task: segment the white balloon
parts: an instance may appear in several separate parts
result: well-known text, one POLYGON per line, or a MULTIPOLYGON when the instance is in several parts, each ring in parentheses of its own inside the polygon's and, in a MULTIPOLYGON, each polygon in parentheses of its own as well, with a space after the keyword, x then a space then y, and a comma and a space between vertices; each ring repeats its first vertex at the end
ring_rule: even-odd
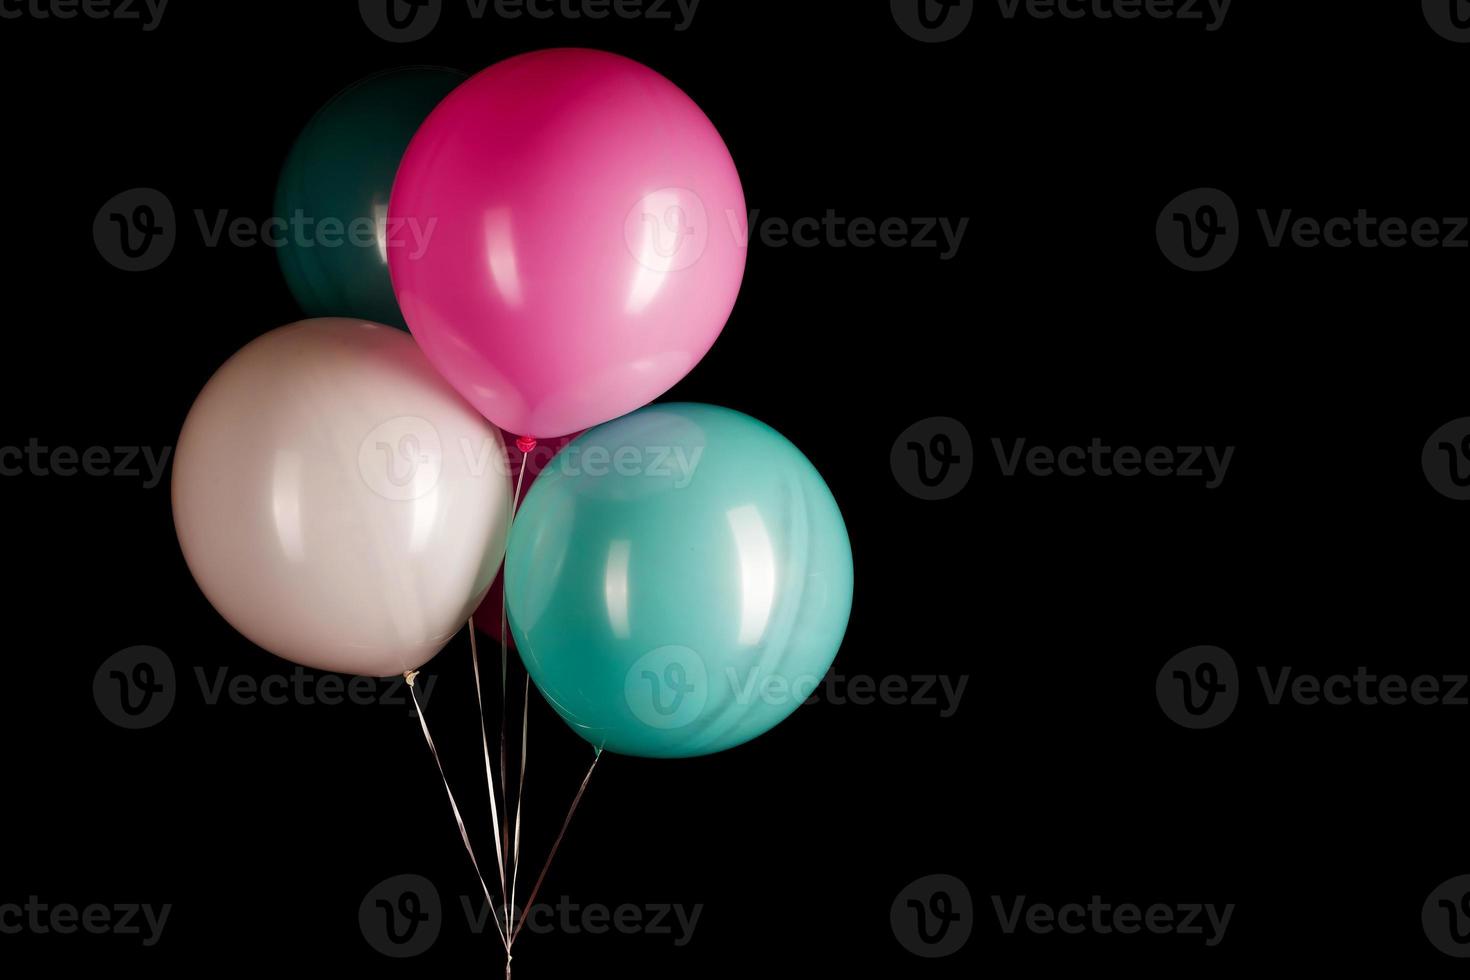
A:
POLYGON ((375 676, 399 674, 422 666, 464 625, 488 589, 503 559, 512 488, 501 435, 437 374, 408 334, 383 325, 332 318, 303 321, 266 333, 230 358, 204 386, 186 420, 175 451, 172 490, 175 527, 188 566, 207 599, 242 634, 270 652, 307 667, 375 676))

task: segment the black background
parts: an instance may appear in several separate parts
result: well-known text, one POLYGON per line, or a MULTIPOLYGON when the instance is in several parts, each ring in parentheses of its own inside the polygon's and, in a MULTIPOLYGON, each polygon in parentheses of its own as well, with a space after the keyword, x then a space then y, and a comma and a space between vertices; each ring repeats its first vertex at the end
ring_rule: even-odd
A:
MULTIPOLYGON (((1462 837, 1465 707, 1264 706, 1254 669, 1463 673, 1465 507, 1433 492, 1419 464, 1426 437, 1466 408, 1463 250, 1267 249, 1254 210, 1417 217, 1466 214, 1462 96, 1470 52, 1428 29, 1418 3, 1235 3, 1220 31, 1174 21, 1005 20, 985 1, 957 40, 923 45, 899 30, 887 4, 703 1, 688 31, 664 21, 473 20, 452 0, 436 33, 408 46, 375 38, 351 3, 173 2, 156 32, 113 21, 0 20, 5 123, 7 341, 0 421, 4 445, 171 447, 194 396, 218 365, 255 335, 299 317, 270 248, 203 247, 192 210, 268 218, 278 169, 298 129, 334 92, 381 67, 426 62, 472 71, 522 51, 564 44, 607 48, 647 63, 686 89, 719 127, 762 216, 969 217, 960 254, 946 262, 933 249, 752 247, 738 307, 712 353, 666 397, 725 404, 769 422, 804 450, 827 478, 852 533, 857 585, 851 624, 834 670, 843 675, 969 677, 955 716, 921 705, 815 703, 746 747, 694 761, 604 758, 542 894, 583 904, 703 904, 690 944, 655 935, 528 935, 516 947, 519 976, 568 976, 593 966, 657 977, 897 968, 921 976, 1088 965, 1224 976, 1252 964, 1452 971, 1422 932, 1419 907, 1435 885, 1470 868, 1462 837), (1201 937, 1002 934, 990 898, 1086 902, 1094 893, 1110 901, 1236 903, 1225 941, 1210 949, 1201 937), (991 438, 1062 446, 1099 437, 1114 445, 1237 446, 1227 480, 1001 477, 991 438), (1160 711, 1153 680, 1170 655, 1203 642, 1230 650, 1247 681, 1240 709, 1218 729, 1186 732, 1160 711), (1171 197, 1201 185, 1229 192, 1248 231, 1222 270, 1189 275, 1162 258, 1153 223, 1171 197), (100 258, 90 227, 105 200, 131 187, 158 187, 181 214, 180 244, 160 269, 129 275, 100 258), (909 881, 940 872, 962 878, 975 901, 974 935, 953 957, 919 960, 894 939, 888 907, 909 881), (975 477, 957 497, 928 503, 903 492, 888 463, 898 433, 932 415, 958 418, 975 441, 975 477)), ((369 970, 499 970, 498 940, 466 929, 457 898, 477 889, 415 722, 403 706, 207 705, 193 671, 262 677, 290 669, 234 633, 205 602, 184 566, 172 529, 166 481, 27 475, 2 479, 9 572, 2 901, 172 903, 159 944, 121 936, 0 935, 0 960, 369 970), (429 876, 446 902, 444 933, 423 957, 390 961, 363 941, 357 904, 378 881, 401 872, 429 876), (157 727, 124 732, 97 711, 90 684, 105 657, 139 643, 164 649, 180 674, 179 703, 157 727)), ((586 746, 534 701, 525 850, 537 865, 586 762, 586 746)), ((428 713, 477 834, 485 823, 465 636, 428 667, 441 678, 428 713)))

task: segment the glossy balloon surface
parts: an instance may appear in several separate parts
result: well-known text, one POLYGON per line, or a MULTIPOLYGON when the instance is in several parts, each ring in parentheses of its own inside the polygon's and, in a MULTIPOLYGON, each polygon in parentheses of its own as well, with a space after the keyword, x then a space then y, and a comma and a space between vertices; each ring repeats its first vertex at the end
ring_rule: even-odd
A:
MULTIPOLYGON (((406 329, 393 292, 387 257, 388 205, 397 168, 415 132, 438 102, 467 77, 464 73, 435 67, 403 67, 382 72, 361 80, 336 96, 312 117, 294 143, 278 180, 274 218, 283 223, 271 229, 288 287, 307 315, 357 317, 406 329)), ((408 249, 420 248, 430 230, 412 226, 393 236, 408 249)))
POLYGON ((846 627, 852 599, 853 572, 849 540, 837 505, 817 470, 789 441, 766 425, 733 410, 698 404, 654 405, 586 432, 544 468, 516 517, 506 558, 508 612, 522 659, 538 688, 565 720, 589 742, 616 752, 651 757, 693 756, 720 751, 758 736, 788 716, 816 688, 832 663, 846 627))
POLYGON ((382 677, 420 667, 465 625, 501 563, 511 490, 497 432, 437 376, 407 333, 382 325, 340 318, 294 323, 261 336, 230 358, 205 385, 188 414, 175 451, 172 492, 175 527, 188 566, 210 603, 245 637, 281 657, 309 667, 382 677))
POLYGON ((485 69, 451 93, 425 121, 403 158, 390 205, 390 225, 400 233, 433 228, 423 249, 393 243, 388 250, 394 288, 410 329, 435 367, 483 414, 508 432, 539 438, 559 436, 601 423, 646 404, 680 380, 707 353, 731 313, 744 271, 746 214, 740 181, 729 152, 710 120, 684 92, 653 70, 610 52, 555 48, 514 57, 485 69))

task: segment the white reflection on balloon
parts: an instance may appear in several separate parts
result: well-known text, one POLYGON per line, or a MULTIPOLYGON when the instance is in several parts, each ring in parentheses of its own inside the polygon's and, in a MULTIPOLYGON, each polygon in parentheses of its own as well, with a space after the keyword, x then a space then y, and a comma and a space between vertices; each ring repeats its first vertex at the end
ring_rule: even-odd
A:
POLYGON ((303 460, 300 452, 279 448, 274 455, 272 470, 272 511, 274 527, 284 554, 289 561, 300 562, 305 561, 305 551, 301 510, 303 460))
POLYGON ((777 570, 774 547, 768 530, 756 505, 745 505, 727 511, 727 519, 733 533, 740 564, 741 586, 741 620, 738 640, 742 645, 754 645, 760 641, 770 621, 775 598, 777 570))
POLYGON ((624 639, 630 637, 629 604, 629 585, 628 578, 631 548, 631 540, 621 539, 610 542, 604 573, 604 593, 609 622, 615 636, 624 639))
POLYGON ((664 189, 652 193, 642 199, 637 237, 636 268, 625 310, 629 314, 638 314, 652 301, 664 284, 678 252, 684 245, 684 233, 676 218, 672 236, 672 248, 666 237, 665 221, 671 217, 682 214, 678 189, 664 189))
POLYGON ((432 491, 411 501, 412 512, 412 525, 409 546, 409 554, 416 554, 426 551, 429 547, 437 520, 441 490, 437 487, 432 491))
POLYGON ((387 234, 388 206, 386 202, 380 203, 375 200, 372 207, 374 216, 377 244, 381 259, 385 266, 388 264, 388 238, 387 234))
POLYGON ((506 306, 516 307, 522 304, 522 288, 519 278, 512 224, 509 208, 496 208, 486 213, 484 224, 486 254, 491 277, 506 306))

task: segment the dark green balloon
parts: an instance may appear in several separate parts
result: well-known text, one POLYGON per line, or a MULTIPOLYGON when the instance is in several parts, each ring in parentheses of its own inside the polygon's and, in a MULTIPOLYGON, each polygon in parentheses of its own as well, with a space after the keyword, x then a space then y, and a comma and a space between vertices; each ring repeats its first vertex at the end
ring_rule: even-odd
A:
POLYGON ((333 98, 307 124, 289 153, 276 190, 276 216, 286 223, 279 236, 279 259, 290 290, 307 315, 355 317, 406 328, 393 293, 385 252, 378 244, 378 230, 386 217, 389 196, 399 163, 413 135, 431 110, 468 76, 445 68, 409 67, 385 71, 359 81, 333 98))

